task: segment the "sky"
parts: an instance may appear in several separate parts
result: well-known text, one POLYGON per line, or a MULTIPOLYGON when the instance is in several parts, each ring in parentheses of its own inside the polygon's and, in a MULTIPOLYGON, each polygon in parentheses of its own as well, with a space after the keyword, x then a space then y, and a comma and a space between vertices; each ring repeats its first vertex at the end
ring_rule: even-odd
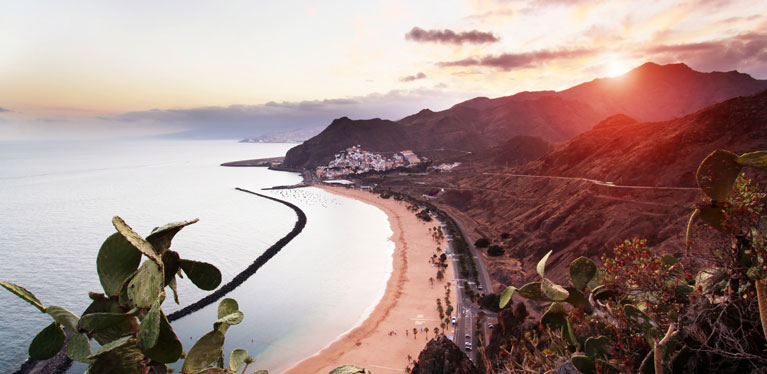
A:
POLYGON ((617 76, 645 62, 668 63, 684 62, 699 72, 736 70, 767 80, 767 1, 690 0, 686 1, 555 0, 317 1, 27 1, 0 0, 0 140, 92 138, 176 134, 198 137, 238 138, 305 127, 324 127, 337 117, 398 119, 426 108, 438 111, 475 96, 500 97, 528 90, 560 90, 599 77, 617 76))

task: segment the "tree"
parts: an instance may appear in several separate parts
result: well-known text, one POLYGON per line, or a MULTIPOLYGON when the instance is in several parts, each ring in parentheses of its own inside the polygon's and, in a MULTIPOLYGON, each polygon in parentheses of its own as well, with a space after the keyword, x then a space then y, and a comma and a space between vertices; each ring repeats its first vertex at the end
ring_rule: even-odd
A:
POLYGON ((497 245, 493 245, 488 248, 488 255, 493 256, 502 256, 505 252, 505 251, 501 246, 497 245))
POLYGON ((475 242, 475 246, 478 248, 487 248, 491 243, 489 239, 485 238, 480 238, 475 242))
POLYGON ((506 239, 510 238, 510 234, 508 233, 502 233, 501 236, 502 239, 506 239))
POLYGON ((437 280, 442 281, 444 278, 444 274, 442 269, 438 270, 436 276, 437 280))
POLYGON ((414 339, 416 339, 416 334, 417 336, 418 329, 414 327, 413 329, 414 339))

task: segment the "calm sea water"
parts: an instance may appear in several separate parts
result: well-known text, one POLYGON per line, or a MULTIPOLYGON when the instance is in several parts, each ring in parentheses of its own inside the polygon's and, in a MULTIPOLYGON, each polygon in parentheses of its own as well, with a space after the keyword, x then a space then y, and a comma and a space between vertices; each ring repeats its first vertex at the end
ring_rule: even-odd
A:
MULTIPOLYGON (((248 265, 267 248, 293 228, 295 212, 281 204, 234 190, 235 186, 252 190, 300 182, 298 174, 270 171, 264 168, 220 168, 222 162, 284 155, 291 144, 243 144, 227 141, 144 141, 76 142, 72 143, 0 143, 0 267, 0 279, 20 284, 36 294, 47 305, 62 305, 79 315, 89 303, 86 291, 102 291, 96 273, 95 258, 102 241, 114 231, 110 217, 120 215, 138 232, 147 235, 153 227, 169 222, 199 217, 201 221, 180 231, 172 245, 183 257, 213 263, 222 271, 225 283, 248 265)), ((246 320, 228 331, 225 352, 244 347, 258 360, 252 369, 266 369, 276 373, 313 354, 364 319, 382 295, 391 270, 392 241, 387 240, 391 234, 386 215, 375 207, 312 188, 263 192, 299 205, 309 217, 305 230, 251 278, 227 297, 237 298, 246 320)), ((14 371, 25 360, 27 347, 36 333, 51 322, 48 317, 4 290, 0 291, 0 372, 14 371)), ((216 304, 173 323, 186 351, 201 336, 213 327, 216 304)), ((179 284, 181 306, 168 299, 164 306, 167 314, 206 295, 184 279, 179 284)), ((82 365, 69 371, 81 372, 82 365)))

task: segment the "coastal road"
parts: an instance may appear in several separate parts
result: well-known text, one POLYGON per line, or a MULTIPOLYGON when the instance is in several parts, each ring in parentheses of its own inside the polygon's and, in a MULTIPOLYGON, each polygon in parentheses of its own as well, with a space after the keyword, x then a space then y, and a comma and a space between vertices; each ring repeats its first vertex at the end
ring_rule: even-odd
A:
POLYGON ((472 311, 472 305, 471 301, 467 300, 464 291, 466 285, 465 280, 460 277, 459 268, 460 270, 459 257, 455 252, 452 240, 448 240, 451 256, 450 254, 454 276, 453 282, 457 302, 454 308, 453 316, 456 318, 456 324, 452 326, 454 335, 453 342, 461 349, 465 349, 465 344, 467 341, 472 342, 472 350, 465 353, 474 361, 475 359, 475 351, 472 337, 474 336, 473 326, 475 325, 474 313, 472 311), (466 338, 467 334, 469 337, 468 341, 466 338))
POLYGON ((470 249, 471 256, 476 265, 482 291, 475 282, 460 278, 460 271, 459 256, 464 256, 456 253, 452 239, 448 241, 450 249, 454 275, 455 289, 457 293, 456 322, 454 329, 454 341, 460 348, 465 350, 465 342, 471 342, 471 351, 466 351, 471 360, 476 362, 477 354, 476 324, 481 312, 486 316, 482 321, 481 329, 485 344, 489 339, 491 331, 486 324, 490 323, 497 324, 497 314, 483 309, 467 298, 464 287, 473 287, 474 293, 492 292, 492 284, 486 267, 482 259, 482 255, 471 240, 464 226, 454 216, 447 214, 452 218, 470 249))
POLYGON ((489 274, 479 252, 471 239, 468 235, 464 225, 454 217, 447 214, 451 217, 458 227, 467 243, 471 252, 477 268, 480 284, 476 287, 482 286, 482 291, 488 292, 492 292, 492 286, 489 274))
POLYGON ((516 177, 537 178, 551 179, 570 180, 583 181, 606 187, 615 188, 645 189, 660 190, 683 190, 700 191, 700 188, 696 187, 681 187, 661 186, 657 187, 651 186, 627 185, 617 185, 611 182, 607 182, 593 179, 574 177, 549 176, 533 175, 524 174, 504 173, 497 172, 493 173, 487 172, 483 172, 482 175, 499 175, 516 177))

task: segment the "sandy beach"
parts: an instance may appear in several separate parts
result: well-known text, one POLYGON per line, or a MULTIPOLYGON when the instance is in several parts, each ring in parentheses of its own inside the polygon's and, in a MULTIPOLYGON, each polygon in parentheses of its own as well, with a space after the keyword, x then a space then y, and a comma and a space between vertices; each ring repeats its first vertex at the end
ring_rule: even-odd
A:
MULTIPOLYGON (((448 268, 442 281, 436 281, 437 268, 432 265, 429 260, 439 247, 444 248, 445 242, 437 243, 428 229, 438 225, 437 221, 425 222, 417 218, 413 212, 408 210, 406 203, 391 199, 383 199, 373 193, 337 187, 319 187, 328 192, 353 198, 377 207, 388 215, 393 234, 391 239, 395 244, 392 275, 388 282, 384 296, 367 319, 360 325, 315 355, 301 362, 285 372, 293 374, 324 374, 341 365, 351 364, 367 368, 376 374, 403 372, 408 364, 408 355, 415 360, 429 339, 434 337, 433 329, 441 327, 436 304, 436 299, 441 298, 444 308, 445 286, 453 277, 453 269, 448 268), (414 338, 413 332, 414 327, 419 331, 414 338), (430 328, 428 333, 421 331, 422 328, 430 328), (429 278, 434 278, 433 285, 429 278)), ((456 305, 455 287, 451 285, 451 304, 456 305)), ((452 325, 447 334, 452 334, 452 325)))

